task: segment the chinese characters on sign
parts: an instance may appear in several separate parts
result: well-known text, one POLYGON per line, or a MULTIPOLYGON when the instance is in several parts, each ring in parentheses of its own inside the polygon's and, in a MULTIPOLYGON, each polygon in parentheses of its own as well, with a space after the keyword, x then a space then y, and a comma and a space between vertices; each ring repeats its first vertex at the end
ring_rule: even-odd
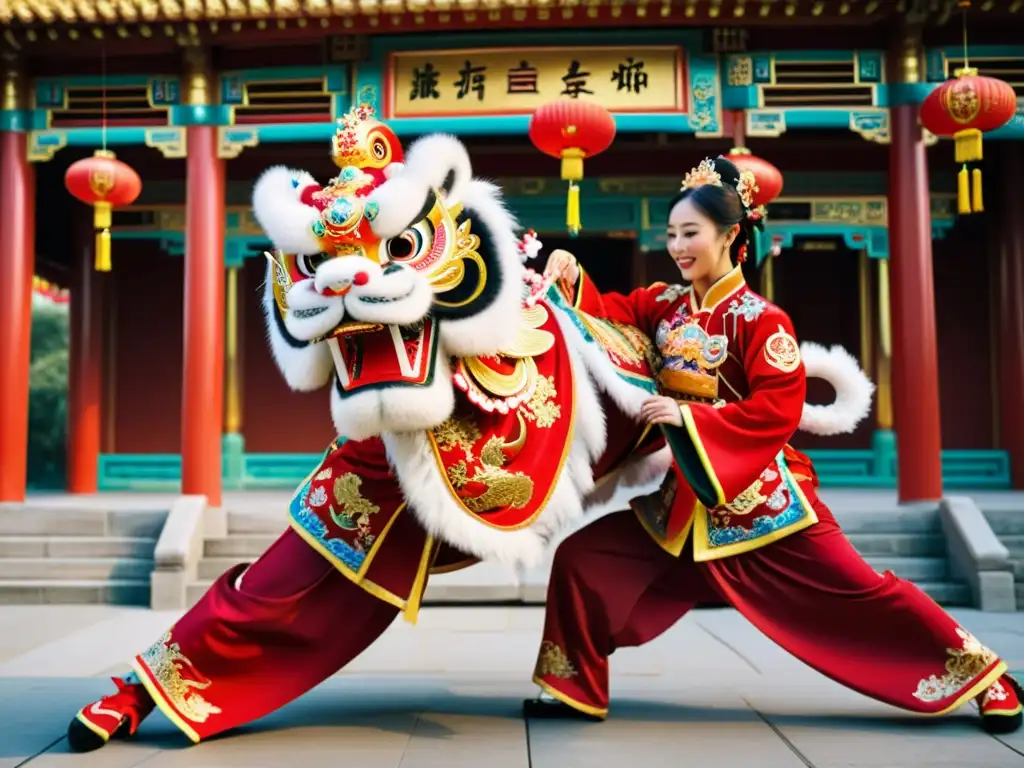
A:
POLYGON ((391 97, 387 117, 418 117, 531 114, 540 105, 557 98, 577 98, 598 101, 613 112, 686 112, 683 50, 674 46, 639 46, 607 48, 535 48, 459 51, 405 52, 392 55, 389 72, 391 97))

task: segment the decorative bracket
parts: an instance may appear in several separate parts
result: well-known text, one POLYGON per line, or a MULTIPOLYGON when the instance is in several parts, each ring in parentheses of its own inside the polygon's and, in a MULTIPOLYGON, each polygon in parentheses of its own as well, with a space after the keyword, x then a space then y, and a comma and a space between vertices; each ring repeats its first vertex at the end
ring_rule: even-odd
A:
POLYGON ((218 126, 218 157, 224 159, 233 159, 238 157, 244 148, 256 147, 259 143, 259 132, 257 127, 218 126))
POLYGON ((28 158, 29 162, 43 163, 52 160, 55 154, 67 145, 67 136, 64 131, 50 130, 30 131, 28 141, 28 158))
POLYGON ((187 131, 181 127, 169 127, 165 128, 147 128, 145 132, 145 145, 158 150, 166 159, 181 159, 187 157, 187 131))

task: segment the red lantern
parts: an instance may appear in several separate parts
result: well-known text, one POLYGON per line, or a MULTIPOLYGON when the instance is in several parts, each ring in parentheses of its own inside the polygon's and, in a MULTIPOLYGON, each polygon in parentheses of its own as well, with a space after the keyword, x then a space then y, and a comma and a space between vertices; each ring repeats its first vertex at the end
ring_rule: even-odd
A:
POLYGON ((532 116, 529 125, 529 136, 534 145, 543 153, 561 159, 561 178, 569 182, 567 213, 567 226, 571 235, 575 236, 581 228, 579 204, 579 188, 577 184, 583 177, 583 160, 605 151, 611 144, 615 136, 616 128, 614 118, 608 110, 596 103, 574 99, 561 99, 541 106, 532 116))
POLYGON ((69 192, 79 200, 94 207, 94 227, 96 231, 95 267, 97 271, 110 271, 110 230, 113 206, 129 205, 137 199, 141 191, 141 179, 133 169, 116 158, 113 152, 105 150, 96 150, 92 157, 83 159, 71 165, 66 172, 65 185, 69 192))
POLYGON ((779 169, 767 161, 752 154, 748 149, 741 147, 733 147, 726 157, 737 166, 741 173, 745 171, 752 173, 756 181, 757 187, 752 196, 754 209, 767 205, 779 197, 783 188, 783 177, 779 169))
POLYGON ((923 126, 937 136, 954 138, 956 162, 963 165, 958 175, 958 207, 961 214, 983 211, 981 168, 975 167, 968 176, 968 165, 982 160, 982 134, 1003 126, 1013 118, 1017 107, 1015 90, 1007 83, 998 79, 978 75, 976 69, 966 67, 955 71, 956 77, 943 83, 933 90, 921 105, 920 118, 923 126))

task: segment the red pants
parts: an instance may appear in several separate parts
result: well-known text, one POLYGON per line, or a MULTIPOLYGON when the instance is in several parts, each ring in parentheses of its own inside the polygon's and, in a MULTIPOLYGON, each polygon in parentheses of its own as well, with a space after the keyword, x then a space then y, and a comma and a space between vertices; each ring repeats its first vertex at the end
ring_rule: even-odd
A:
POLYGON ((986 688, 1007 670, 1005 664, 914 585, 889 573, 878 575, 855 551, 823 502, 816 501, 817 525, 751 552, 703 563, 695 562, 688 547, 678 559, 660 549, 631 512, 618 512, 600 519, 567 538, 556 552, 548 593, 546 622, 534 680, 546 691, 568 705, 592 715, 604 716, 608 710, 608 657, 616 648, 642 645, 660 635, 698 603, 730 604, 770 639, 812 667, 845 686, 883 702, 920 713, 940 714, 954 709, 986 688))
POLYGON ((198 603, 172 629, 134 661, 137 674, 162 711, 194 742, 262 717, 293 700, 345 666, 380 636, 398 614, 398 609, 354 584, 289 528, 247 571, 244 565, 234 567, 221 576, 198 603), (239 589, 234 584, 244 569, 244 575, 239 589))

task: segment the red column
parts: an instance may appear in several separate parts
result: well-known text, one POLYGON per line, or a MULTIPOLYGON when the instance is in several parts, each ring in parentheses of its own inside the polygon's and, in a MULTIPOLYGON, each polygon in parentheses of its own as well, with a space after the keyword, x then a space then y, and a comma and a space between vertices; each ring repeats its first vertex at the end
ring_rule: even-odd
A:
POLYGON ((34 263, 34 170, 27 161, 27 136, 24 132, 4 131, 0 133, 0 199, 3 211, 0 217, 0 502, 24 501, 27 478, 28 410, 32 282, 34 263))
POLYGON ((937 341, 931 239, 930 202, 926 154, 916 104, 904 104, 890 109, 891 139, 889 161, 888 223, 890 248, 890 298, 892 329, 892 381, 894 414, 897 438, 898 492, 900 503, 939 499, 942 495, 941 440, 938 380, 937 341))
POLYGON ((224 361, 224 228, 225 224, 224 161, 217 157, 217 134, 214 126, 188 126, 187 137, 184 326, 184 356, 182 422, 182 493, 206 495, 211 506, 220 507, 222 487, 221 429, 223 421, 224 361))
POLYGON ((1004 142, 1008 146, 1000 147, 1002 161, 1000 171, 1003 183, 1000 207, 1002 214, 1000 218, 1001 230, 998 279, 999 303, 999 382, 1001 421, 1001 445, 1010 454, 1012 486, 1017 489, 1024 488, 1024 300, 1024 225, 1018 223, 1024 200, 1020 188, 1020 173, 1024 171, 1024 154, 1017 142, 1004 142))
POLYGON ((103 350, 103 290, 107 279, 94 269, 94 239, 91 224, 82 217, 76 232, 74 270, 70 310, 68 408, 68 492, 80 494, 95 493, 98 489, 98 470, 101 436, 103 350))

